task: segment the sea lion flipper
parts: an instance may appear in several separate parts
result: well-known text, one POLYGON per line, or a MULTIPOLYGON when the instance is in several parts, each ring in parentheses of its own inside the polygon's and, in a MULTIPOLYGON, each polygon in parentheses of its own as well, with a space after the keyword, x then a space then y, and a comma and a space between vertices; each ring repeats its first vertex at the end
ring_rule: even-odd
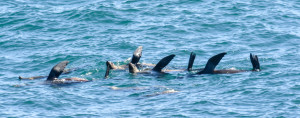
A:
POLYGON ((137 73, 139 71, 137 67, 132 63, 129 63, 129 72, 132 73, 137 73))
POLYGON ((154 71, 161 72, 162 69, 170 63, 170 61, 176 56, 173 54, 168 56, 167 56, 160 60, 152 70, 154 71))
POLYGON ((61 74, 69 74, 74 71, 78 70, 80 68, 73 68, 69 69, 64 69, 63 73, 61 74))
POLYGON ((54 79, 59 77, 62 72, 63 72, 65 67, 66 67, 69 62, 70 61, 63 61, 54 66, 50 72, 48 77, 47 80, 47 81, 51 81, 54 80, 54 79))
POLYGON ((110 70, 111 70, 110 62, 108 61, 106 62, 106 66, 107 68, 106 69, 105 78, 108 78, 110 70))
POLYGON ((192 70, 193 65, 196 55, 194 52, 191 52, 190 56, 187 70, 190 71, 192 70))
POLYGON ((142 55, 142 46, 139 46, 135 51, 133 54, 131 62, 133 64, 137 64, 139 61, 142 55))
POLYGON ((260 66, 259 61, 257 55, 252 55, 250 52, 250 59, 253 67, 252 71, 260 71, 260 66))
POLYGON ((213 74, 215 68, 223 57, 224 57, 224 55, 228 53, 224 52, 219 54, 218 54, 210 58, 207 63, 205 67, 202 71, 201 71, 196 74, 213 74))

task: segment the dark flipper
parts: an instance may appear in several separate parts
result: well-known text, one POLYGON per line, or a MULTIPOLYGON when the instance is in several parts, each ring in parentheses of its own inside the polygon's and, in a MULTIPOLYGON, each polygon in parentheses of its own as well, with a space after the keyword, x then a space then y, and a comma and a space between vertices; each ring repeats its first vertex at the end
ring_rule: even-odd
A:
POLYGON ((129 72, 132 73, 137 73, 139 70, 138 69, 134 64, 130 63, 129 64, 129 72))
POLYGON ((194 52, 191 52, 190 56, 187 70, 190 71, 192 70, 193 65, 196 55, 194 52))
POLYGON ((107 68, 106 69, 105 78, 108 78, 110 70, 111 70, 110 62, 108 61, 106 62, 106 66, 107 68))
POLYGON ((154 71, 161 72, 162 69, 170 63, 170 61, 176 56, 173 54, 168 56, 167 56, 160 60, 152 70, 154 71))
POLYGON ((133 64, 137 64, 139 61, 142 55, 142 46, 139 46, 135 51, 133 54, 131 62, 133 64))
POLYGON ((201 71, 196 74, 213 74, 215 68, 223 57, 224 57, 224 55, 228 53, 224 52, 219 54, 218 54, 210 58, 207 63, 205 67, 202 71, 201 71))
POLYGON ((260 71, 260 66, 259 61, 257 55, 252 55, 250 52, 250 59, 253 67, 252 71, 260 71))
POLYGON ((62 72, 63 72, 65 67, 66 67, 69 62, 70 61, 63 61, 54 66, 49 74, 48 79, 47 77, 47 81, 51 81, 54 80, 54 79, 59 77, 62 72))

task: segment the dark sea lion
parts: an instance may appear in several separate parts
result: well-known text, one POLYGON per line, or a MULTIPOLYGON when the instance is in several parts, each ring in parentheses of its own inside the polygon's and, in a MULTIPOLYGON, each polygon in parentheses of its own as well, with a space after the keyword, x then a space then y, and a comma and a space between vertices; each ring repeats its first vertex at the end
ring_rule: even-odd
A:
POLYGON ((228 53, 224 52, 219 54, 218 54, 210 58, 206 64, 205 68, 196 74, 214 74, 214 70, 215 68, 223 57, 224 57, 224 55, 228 53))
POLYGON ((214 70, 214 74, 230 74, 242 72, 254 71, 258 71, 257 72, 261 70, 260 67, 260 66, 257 55, 254 55, 250 53, 250 58, 252 65, 253 69, 252 67, 252 70, 214 70))
POLYGON ((228 53, 224 52, 219 54, 218 54, 210 58, 207 63, 204 69, 202 69, 198 72, 196 73, 199 74, 227 74, 243 72, 250 71, 260 71, 260 66, 257 55, 252 55, 250 52, 250 58, 253 68, 252 70, 215 70, 215 68, 219 63, 222 58, 228 53))
MULTIPOLYGON (((30 80, 39 79, 46 78, 49 76, 39 76, 27 77, 23 77, 19 76, 20 81, 21 79, 26 80, 30 80)), ((64 69, 64 70, 62 74, 68 74, 72 72, 73 71, 77 70, 77 68, 72 68, 74 69, 64 69)))
POLYGON ((70 78, 58 79, 58 78, 63 72, 65 67, 66 67, 69 62, 70 61, 63 61, 59 63, 52 68, 46 81, 49 83, 54 84, 66 84, 73 83, 84 82, 88 82, 89 80, 81 78, 70 78))

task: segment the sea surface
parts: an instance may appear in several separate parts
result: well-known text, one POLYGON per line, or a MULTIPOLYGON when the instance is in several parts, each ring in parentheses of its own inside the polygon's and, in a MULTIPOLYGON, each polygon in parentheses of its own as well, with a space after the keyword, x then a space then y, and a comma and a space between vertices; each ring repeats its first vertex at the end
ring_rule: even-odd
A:
POLYGON ((79 117, 202 117, 247 117, 251 118, 264 117, 293 118, 300 117, 300 0, 294 0, 158 0, 19 0, 0 0, 0 117, 57 117, 62 118, 79 117), (252 70, 249 54, 252 53, 258 56, 261 67, 261 72, 246 72, 234 74, 196 75, 185 71, 160 74, 131 74, 127 71, 112 70, 108 78, 104 78, 106 68, 105 61, 111 61, 118 65, 126 64, 138 46, 143 46, 143 54, 140 62, 156 64, 159 60, 168 55, 175 54, 176 56, 165 69, 186 69, 190 52, 197 53, 193 69, 203 68, 210 57, 222 52, 228 52, 215 69, 229 69, 252 70), (31 80, 19 80, 18 76, 27 77, 48 75, 53 66, 64 60, 70 61, 68 68, 76 68, 77 70, 69 74, 60 76, 60 78, 75 77, 86 78, 92 82, 65 85, 53 85, 45 84, 46 78, 31 80))

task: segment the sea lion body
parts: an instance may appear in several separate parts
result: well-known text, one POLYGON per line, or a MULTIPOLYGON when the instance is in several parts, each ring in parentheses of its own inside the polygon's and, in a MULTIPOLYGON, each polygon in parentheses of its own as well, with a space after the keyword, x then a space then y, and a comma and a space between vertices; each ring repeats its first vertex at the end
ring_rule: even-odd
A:
POLYGON ((252 55, 250 52, 250 58, 253 68, 252 70, 239 70, 231 69, 219 70, 215 70, 215 67, 219 64, 220 60, 228 53, 223 52, 225 53, 221 53, 214 56, 209 59, 204 69, 203 69, 196 73, 199 74, 231 74, 243 72, 252 71, 260 71, 260 65, 258 59, 259 58, 255 55, 252 55))
POLYGON ((68 84, 75 83, 84 82, 88 82, 89 80, 81 78, 70 78, 58 79, 61 74, 63 73, 64 69, 67 65, 70 62, 68 61, 63 61, 54 66, 50 72, 48 77, 46 81, 47 83, 56 84, 68 84))
MULTIPOLYGON (((27 77, 23 77, 19 76, 19 79, 22 80, 30 80, 39 79, 46 78, 49 76, 39 76, 27 77)), ((77 70, 77 68, 74 68, 70 69, 64 69, 62 74, 68 74, 72 72, 73 71, 77 70)))

